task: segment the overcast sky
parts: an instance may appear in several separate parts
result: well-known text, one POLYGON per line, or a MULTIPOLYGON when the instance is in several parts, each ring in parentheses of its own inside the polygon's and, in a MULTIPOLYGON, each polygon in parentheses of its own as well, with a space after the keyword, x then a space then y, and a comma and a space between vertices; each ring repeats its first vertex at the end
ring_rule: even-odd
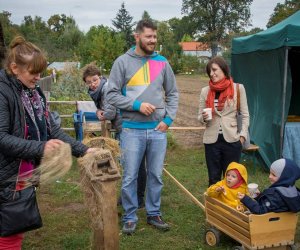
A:
MULTIPOLYGON (((21 23, 25 16, 31 15, 32 17, 39 16, 46 22, 49 18, 49 17, 55 14, 65 14, 68 16, 73 16, 80 29, 86 33, 92 25, 101 25, 112 26, 111 20, 114 19, 123 1, 125 2, 125 7, 129 13, 133 17, 135 21, 139 20, 145 10, 149 13, 152 18, 160 21, 167 20, 173 17, 182 18, 181 14, 182 0, 100 0, 17 0, 0 0, 0 8, 1 12, 5 10, 11 13, 11 21, 16 24, 21 24, 21 23)), ((252 20, 253 27, 258 27, 264 29, 277 3, 283 3, 285 0, 254 0, 251 6, 252 20)))

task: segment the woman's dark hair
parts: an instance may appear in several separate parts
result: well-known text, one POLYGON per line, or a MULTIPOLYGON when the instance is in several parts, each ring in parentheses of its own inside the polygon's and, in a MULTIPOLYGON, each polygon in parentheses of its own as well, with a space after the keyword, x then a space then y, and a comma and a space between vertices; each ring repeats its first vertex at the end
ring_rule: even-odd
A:
POLYGON ((101 72, 99 68, 94 64, 88 64, 84 69, 82 78, 84 82, 86 81, 86 77, 91 76, 99 75, 98 76, 100 77, 101 76, 101 72))
POLYGON ((223 57, 216 56, 209 60, 209 61, 206 66, 206 72, 209 77, 210 77, 211 67, 212 69, 212 64, 216 64, 220 67, 224 74, 227 79, 231 78, 230 77, 230 72, 229 67, 227 63, 223 57))
POLYGON ((47 67, 47 62, 46 58, 44 54, 37 46, 30 42, 27 42, 22 36, 17 36, 11 41, 7 54, 4 65, 6 70, 9 74, 13 74, 11 70, 11 63, 16 63, 16 65, 27 70, 31 73, 34 74, 43 72, 47 67))

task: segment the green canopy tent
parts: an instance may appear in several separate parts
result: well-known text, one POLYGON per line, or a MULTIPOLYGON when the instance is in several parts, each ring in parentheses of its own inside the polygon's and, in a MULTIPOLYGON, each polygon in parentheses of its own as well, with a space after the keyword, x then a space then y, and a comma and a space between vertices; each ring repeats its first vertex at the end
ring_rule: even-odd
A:
POLYGON ((282 153, 284 130, 285 123, 288 115, 300 115, 300 10, 288 18, 266 30, 260 32, 256 34, 233 39, 232 44, 232 51, 231 68, 234 81, 244 84, 246 89, 250 114, 250 129, 251 141, 260 146, 260 155, 268 167, 275 160, 282 157, 282 153))

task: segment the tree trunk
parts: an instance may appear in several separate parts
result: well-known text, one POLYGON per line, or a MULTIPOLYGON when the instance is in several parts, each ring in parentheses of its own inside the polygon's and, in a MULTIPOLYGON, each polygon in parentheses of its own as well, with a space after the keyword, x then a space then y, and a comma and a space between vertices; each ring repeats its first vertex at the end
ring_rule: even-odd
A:
POLYGON ((212 42, 211 44, 212 58, 216 56, 217 56, 218 48, 218 42, 212 42))

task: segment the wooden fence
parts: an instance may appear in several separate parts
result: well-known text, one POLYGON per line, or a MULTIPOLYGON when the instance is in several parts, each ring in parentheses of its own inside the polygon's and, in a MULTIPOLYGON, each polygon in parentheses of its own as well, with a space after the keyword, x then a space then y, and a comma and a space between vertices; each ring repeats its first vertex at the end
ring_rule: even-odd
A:
MULTIPOLYGON (((54 109, 51 109, 51 107, 54 104, 61 106, 60 105, 70 105, 74 106, 74 112, 76 112, 77 108, 77 102, 75 101, 48 101, 50 108, 51 111, 58 111, 54 109)), ((169 129, 169 130, 182 131, 201 131, 205 129, 205 127, 172 127, 172 125, 169 129)), ((63 119, 73 119, 73 114, 59 114, 63 121, 63 119)), ((63 130, 68 131, 72 131, 76 130, 72 127, 68 126, 69 127, 62 127, 63 130)))
MULTIPOLYGON (((53 105, 66 106, 66 105, 71 106, 69 105, 74 106, 74 112, 78 111, 77 110, 77 102, 75 101, 48 101, 49 106, 51 111, 57 111, 59 114, 62 121, 65 119, 73 119, 73 113, 71 114, 60 114, 59 110, 53 109, 53 105)), ((75 131, 74 126, 70 126, 66 127, 62 126, 61 128, 65 131, 75 131)))

